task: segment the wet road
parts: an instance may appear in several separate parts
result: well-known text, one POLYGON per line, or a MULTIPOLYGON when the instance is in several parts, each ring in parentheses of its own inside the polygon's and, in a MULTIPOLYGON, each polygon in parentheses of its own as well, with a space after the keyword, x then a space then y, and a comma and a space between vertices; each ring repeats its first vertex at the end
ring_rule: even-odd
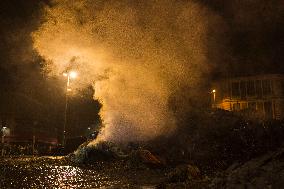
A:
POLYGON ((137 170, 127 167, 127 164, 119 162, 113 163, 101 162, 91 166, 82 166, 70 165, 63 159, 55 159, 51 157, 46 157, 42 158, 5 158, 0 161, 0 188, 18 188, 16 189, 25 188, 154 188, 155 185, 162 181, 163 177, 163 173, 159 171, 143 169, 137 170))

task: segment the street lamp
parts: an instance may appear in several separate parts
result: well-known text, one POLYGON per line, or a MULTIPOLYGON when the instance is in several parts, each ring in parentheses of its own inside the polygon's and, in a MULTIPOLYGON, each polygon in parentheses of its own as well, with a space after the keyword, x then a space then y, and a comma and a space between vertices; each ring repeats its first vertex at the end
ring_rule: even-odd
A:
POLYGON ((70 78, 75 79, 77 76, 77 72, 73 71, 71 71, 69 72, 70 78))
POLYGON ((216 90, 214 89, 212 90, 213 96, 213 101, 214 103, 213 105, 215 108, 216 104, 216 90))
POLYGON ((67 77, 66 89, 65 98, 65 105, 64 120, 63 135, 63 139, 62 143, 63 147, 65 147, 66 137, 66 130, 67 118, 68 102, 68 92, 72 91, 71 90, 70 85, 70 81, 71 79, 75 79, 77 76, 78 75, 76 71, 67 71, 69 72, 65 72, 64 71, 63 76, 67 77))

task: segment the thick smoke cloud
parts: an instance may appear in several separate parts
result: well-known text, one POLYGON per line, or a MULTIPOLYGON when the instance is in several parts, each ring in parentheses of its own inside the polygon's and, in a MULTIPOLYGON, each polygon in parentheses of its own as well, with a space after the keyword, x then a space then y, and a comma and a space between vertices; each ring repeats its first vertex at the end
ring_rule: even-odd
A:
POLYGON ((175 109, 169 108, 169 98, 178 93, 177 108, 185 106, 183 98, 192 98, 199 95, 199 90, 206 85, 207 77, 213 67, 209 60, 208 37, 213 28, 224 28, 223 23, 219 16, 194 1, 185 1, 157 0, 139 1, 123 0, 119 1, 111 0, 106 1, 82 0, 75 1, 63 0, 53 0, 50 6, 45 7, 42 25, 33 33, 34 47, 41 56, 47 60, 46 69, 53 75, 58 75, 70 67, 79 71, 79 80, 72 82, 73 87, 80 87, 91 83, 95 90, 94 98, 99 99, 103 105, 100 114, 104 122, 105 127, 100 137, 106 140, 122 141, 137 140, 147 140, 163 134, 170 134, 176 127, 175 109))

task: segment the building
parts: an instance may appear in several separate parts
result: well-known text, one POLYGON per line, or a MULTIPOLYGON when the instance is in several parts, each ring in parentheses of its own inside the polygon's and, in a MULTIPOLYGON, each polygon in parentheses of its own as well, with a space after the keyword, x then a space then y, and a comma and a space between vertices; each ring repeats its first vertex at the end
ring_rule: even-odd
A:
POLYGON ((0 114, 0 124, 2 140, 1 144, 6 150, 5 154, 15 155, 16 149, 20 147, 24 149, 20 154, 32 154, 32 148, 34 148, 38 154, 48 154, 58 145, 57 134, 56 130, 44 127, 45 125, 36 121, 28 119, 27 118, 23 119, 18 118, 14 115, 8 114, 0 114), (4 130, 9 132, 4 135, 4 130), (4 142, 4 147, 3 145, 4 142))
POLYGON ((220 80, 213 82, 212 89, 212 95, 211 100, 213 108, 218 108, 230 111, 235 111, 244 113, 252 117, 259 119, 284 119, 284 75, 276 74, 270 74, 268 75, 262 75, 242 77, 230 78, 220 80))

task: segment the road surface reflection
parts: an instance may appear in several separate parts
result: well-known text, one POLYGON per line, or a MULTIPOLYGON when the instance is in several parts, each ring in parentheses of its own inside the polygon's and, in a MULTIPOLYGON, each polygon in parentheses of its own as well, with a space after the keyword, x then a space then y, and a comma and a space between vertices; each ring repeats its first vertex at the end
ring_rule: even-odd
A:
POLYGON ((93 166, 88 165, 82 166, 73 165, 67 162, 64 158, 60 159, 51 157, 36 158, 29 157, 25 158, 8 158, 0 159, 0 189, 11 188, 23 189, 38 188, 60 188, 64 189, 79 188, 130 188, 140 186, 138 187, 154 188, 154 183, 160 182, 161 176, 161 172, 151 171, 147 168, 138 174, 139 170, 134 170, 128 167, 125 163, 117 162, 99 162, 93 166), (152 178, 153 182, 149 182, 152 178))

